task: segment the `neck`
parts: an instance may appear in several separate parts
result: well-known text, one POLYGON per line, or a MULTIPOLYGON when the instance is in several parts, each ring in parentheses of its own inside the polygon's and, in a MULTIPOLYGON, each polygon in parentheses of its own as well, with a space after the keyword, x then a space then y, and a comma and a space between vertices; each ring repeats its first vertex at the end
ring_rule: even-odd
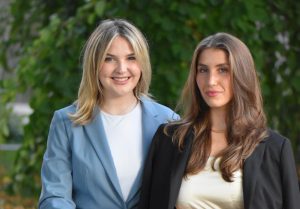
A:
POLYGON ((104 98, 104 101, 100 107, 101 107, 101 110, 107 113, 114 115, 122 115, 127 113, 134 109, 138 102, 137 98, 133 95, 129 95, 131 96, 124 97, 104 98))
POLYGON ((226 118, 226 113, 228 112, 223 109, 212 109, 210 110, 211 126, 211 131, 217 133, 224 133, 227 131, 226 118))
POLYGON ((219 154, 228 146, 228 142, 226 138, 227 127, 226 124, 226 116, 227 112, 226 110, 222 108, 223 109, 211 109, 210 113, 211 121, 211 151, 210 155, 213 156, 215 156, 219 154))

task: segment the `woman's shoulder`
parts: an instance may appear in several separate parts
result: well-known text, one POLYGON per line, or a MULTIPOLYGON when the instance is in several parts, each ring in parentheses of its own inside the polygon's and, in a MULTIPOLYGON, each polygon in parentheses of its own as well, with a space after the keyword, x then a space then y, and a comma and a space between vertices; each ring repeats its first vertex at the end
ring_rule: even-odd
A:
MULTIPOLYGON (((283 136, 279 133, 278 132, 271 129, 267 130, 268 135, 258 144, 251 155, 251 156, 263 156, 265 157, 264 162, 268 163, 273 162, 280 163, 282 155, 284 155, 288 152, 292 151, 291 143, 290 143, 289 139, 283 136)), ((251 159, 257 159, 256 157, 254 158, 251 159)))
POLYGON ((57 112, 62 115, 66 115, 75 113, 76 111, 77 106, 74 102, 73 104, 66 106, 62 108, 56 110, 55 112, 57 112))
POLYGON ((166 149, 173 149, 174 147, 174 141, 172 140, 173 134, 168 131, 166 133, 166 129, 167 123, 164 123, 159 126, 153 138, 152 144, 156 147, 157 150, 162 150, 166 151, 166 149))
POLYGON ((173 120, 178 120, 180 118, 178 114, 177 114, 170 108, 162 104, 161 104, 154 100, 148 97, 142 97, 141 100, 145 108, 149 109, 148 110, 152 111, 156 114, 161 116, 164 115, 173 120))
POLYGON ((277 144, 277 146, 281 146, 282 144, 287 142, 288 141, 290 140, 284 136, 283 136, 278 132, 274 130, 270 129, 268 129, 268 136, 263 140, 268 144, 276 146, 277 144))
POLYGON ((77 107, 75 103, 73 104, 72 104, 68 106, 64 107, 60 109, 55 110, 53 118, 60 121, 60 120, 63 121, 70 121, 70 114, 74 114, 76 111, 76 109, 77 107))
POLYGON ((153 99, 152 98, 143 96, 142 98, 141 96, 141 99, 142 103, 146 105, 147 106, 151 106, 153 108, 159 109, 167 111, 173 111, 168 107, 159 103, 153 99))
POLYGON ((174 123, 170 122, 168 123, 164 123, 159 126, 157 130, 157 132, 161 134, 162 135, 170 136, 172 137, 177 129, 178 129, 179 125, 179 124, 174 123))
POLYGON ((268 136, 261 142, 264 142, 265 145, 268 150, 272 150, 280 153, 283 148, 287 146, 291 146, 290 140, 276 131, 271 129, 268 129, 268 136))
POLYGON ((158 138, 159 143, 165 143, 173 145, 178 146, 178 145, 174 139, 174 134, 175 136, 176 132, 180 126, 179 124, 170 122, 168 123, 164 123, 159 126, 157 130, 154 138, 158 138))

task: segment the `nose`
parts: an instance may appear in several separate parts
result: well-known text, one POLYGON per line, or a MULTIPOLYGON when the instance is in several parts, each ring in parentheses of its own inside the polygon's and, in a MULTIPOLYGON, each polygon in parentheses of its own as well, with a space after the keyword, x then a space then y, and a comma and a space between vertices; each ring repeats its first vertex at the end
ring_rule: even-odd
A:
POLYGON ((126 62, 121 60, 121 61, 118 62, 118 65, 116 71, 117 69, 117 73, 121 74, 127 71, 128 66, 126 62))
POLYGON ((209 86, 213 86, 217 84, 218 78, 218 76, 213 72, 209 72, 209 73, 208 77, 207 82, 209 86))

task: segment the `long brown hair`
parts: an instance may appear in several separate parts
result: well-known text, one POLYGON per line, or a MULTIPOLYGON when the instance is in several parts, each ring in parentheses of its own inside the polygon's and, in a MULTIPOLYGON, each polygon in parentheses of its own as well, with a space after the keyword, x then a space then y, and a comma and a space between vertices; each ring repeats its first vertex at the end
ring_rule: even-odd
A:
POLYGON ((215 157, 221 157, 220 166, 221 173, 224 180, 230 182, 234 171, 242 168, 244 161, 253 151, 258 143, 267 136, 266 125, 266 118, 264 113, 260 85, 251 53, 245 44, 237 38, 227 33, 217 33, 206 38, 199 43, 194 52, 188 78, 183 89, 180 101, 178 105, 183 114, 181 121, 170 123, 165 129, 165 133, 169 134, 169 127, 175 124, 178 126, 173 136, 173 141, 178 144, 179 148, 182 150, 185 138, 189 130, 193 131, 194 137, 189 160, 185 173, 185 175, 198 173, 205 165, 210 154, 211 148, 211 123, 209 115, 209 107, 205 102, 201 95, 196 82, 196 69, 199 56, 203 50, 208 48, 221 49, 228 55, 228 59, 230 64, 233 90, 233 97, 229 107, 226 119, 227 127, 227 135, 228 147, 215 157))

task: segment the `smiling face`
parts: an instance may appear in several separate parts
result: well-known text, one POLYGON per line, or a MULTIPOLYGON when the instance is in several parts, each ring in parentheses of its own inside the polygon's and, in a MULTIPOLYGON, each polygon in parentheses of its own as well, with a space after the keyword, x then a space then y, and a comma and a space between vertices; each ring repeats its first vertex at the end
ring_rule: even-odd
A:
POLYGON ((233 97, 232 86, 230 67, 227 54, 222 49, 207 48, 209 49, 204 49, 198 57, 196 79, 197 85, 201 93, 202 97, 208 106, 212 109, 221 108, 225 110, 233 97))
POLYGON ((103 94, 105 99, 111 98, 122 97, 130 97, 134 96, 134 89, 139 81, 141 74, 141 70, 136 58, 135 54, 131 45, 126 39, 118 35, 112 42, 108 50, 103 63, 100 69, 99 76, 100 81, 103 88, 103 94))

